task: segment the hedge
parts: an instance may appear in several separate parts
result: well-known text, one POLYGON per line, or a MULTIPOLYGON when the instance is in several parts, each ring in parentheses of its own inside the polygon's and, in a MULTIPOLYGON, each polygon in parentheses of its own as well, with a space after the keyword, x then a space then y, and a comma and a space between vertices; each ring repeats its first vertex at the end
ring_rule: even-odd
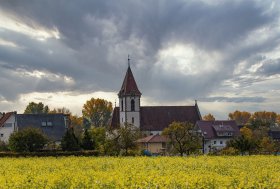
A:
POLYGON ((0 152, 0 157, 52 157, 69 156, 98 156, 99 154, 99 152, 95 150, 91 150, 93 151, 50 151, 32 152, 10 152, 12 151, 4 152, 0 152))

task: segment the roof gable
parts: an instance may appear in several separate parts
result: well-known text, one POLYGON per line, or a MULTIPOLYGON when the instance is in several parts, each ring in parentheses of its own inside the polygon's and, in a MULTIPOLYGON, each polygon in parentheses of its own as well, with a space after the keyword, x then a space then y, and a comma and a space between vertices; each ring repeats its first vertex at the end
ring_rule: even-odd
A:
POLYGON ((0 119, 0 127, 2 127, 5 123, 14 113, 15 112, 9 112, 2 114, 2 117, 0 119))
POLYGON ((141 95, 141 93, 138 88, 135 80, 131 70, 130 66, 129 66, 126 73, 121 89, 118 94, 119 96, 132 95, 141 95))
POLYGON ((157 143, 166 142, 170 141, 168 139, 168 137, 157 134, 155 135, 151 135, 144 138, 138 139, 137 142, 140 143, 157 143))
POLYGON ((202 134, 206 139, 210 139, 217 138, 217 132, 233 132, 233 136, 239 136, 240 134, 240 133, 239 129, 234 120, 216 120, 214 121, 198 121, 196 124, 199 128, 201 130, 202 134))

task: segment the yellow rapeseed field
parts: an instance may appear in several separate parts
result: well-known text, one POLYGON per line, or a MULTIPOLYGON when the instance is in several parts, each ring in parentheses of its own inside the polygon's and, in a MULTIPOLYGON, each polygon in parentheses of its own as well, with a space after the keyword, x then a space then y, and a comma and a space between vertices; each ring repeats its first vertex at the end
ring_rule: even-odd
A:
POLYGON ((215 157, 209 156, 199 156, 197 157, 156 157, 152 158, 146 157, 125 157, 121 158, 115 157, 61 157, 57 158, 53 157, 41 158, 0 158, 0 188, 66 188, 280 188, 280 157, 274 156, 215 157))

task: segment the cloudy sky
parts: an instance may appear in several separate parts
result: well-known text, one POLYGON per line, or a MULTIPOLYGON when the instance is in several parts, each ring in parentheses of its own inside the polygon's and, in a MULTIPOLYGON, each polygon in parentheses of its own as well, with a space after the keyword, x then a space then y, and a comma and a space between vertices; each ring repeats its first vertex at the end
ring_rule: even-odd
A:
POLYGON ((0 111, 15 111, 22 112, 29 101, 42 102, 52 107, 67 107, 73 112, 79 114, 85 101, 92 97, 104 98, 113 102, 117 99, 117 93, 121 86, 127 67, 127 55, 131 55, 131 67, 139 88, 142 93, 142 105, 193 105, 196 98, 202 114, 211 113, 220 119, 226 119, 228 113, 237 109, 253 112, 263 110, 280 112, 280 5, 278 1, 268 0, 225 1, 221 0, 157 0, 151 1, 135 0, 131 1, 127 0, 80 0, 0 0, 0 111))

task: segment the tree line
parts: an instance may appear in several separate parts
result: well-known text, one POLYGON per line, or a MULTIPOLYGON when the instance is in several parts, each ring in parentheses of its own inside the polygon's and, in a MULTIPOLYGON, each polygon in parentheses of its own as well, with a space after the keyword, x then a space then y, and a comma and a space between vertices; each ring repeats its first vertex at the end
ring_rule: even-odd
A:
MULTIPOLYGON (((95 150, 100 154, 107 155, 132 155, 141 154, 135 140, 145 136, 140 130, 132 125, 128 124, 117 129, 113 129, 109 127, 109 123, 113 109, 112 103, 102 99, 91 98, 83 105, 82 116, 74 115, 66 107, 50 109, 48 105, 44 105, 41 101, 40 103, 30 102, 25 109, 24 114, 45 114, 60 113, 69 114, 70 118, 70 125, 62 139, 60 146, 54 144, 38 129, 31 128, 18 132, 12 134, 9 141, 9 149, 14 151, 27 152, 42 150, 42 148, 59 149, 66 151, 95 150)), ((238 125, 242 125, 241 132, 241 136, 235 138, 228 143, 226 148, 221 151, 213 151, 213 153, 233 154, 258 153, 272 153, 276 151, 280 151, 279 146, 279 142, 272 140, 268 135, 268 130, 274 126, 280 125, 280 115, 273 112, 258 112, 252 113, 244 111, 237 111, 228 114, 228 119, 235 120, 238 125)), ((194 125, 189 123, 174 122, 165 129, 162 134, 168 137, 171 146, 170 153, 183 155, 185 154, 198 153, 202 146, 202 139, 197 132, 194 132, 194 125)), ((216 120, 212 114, 208 114, 203 117, 203 120, 216 120)))

